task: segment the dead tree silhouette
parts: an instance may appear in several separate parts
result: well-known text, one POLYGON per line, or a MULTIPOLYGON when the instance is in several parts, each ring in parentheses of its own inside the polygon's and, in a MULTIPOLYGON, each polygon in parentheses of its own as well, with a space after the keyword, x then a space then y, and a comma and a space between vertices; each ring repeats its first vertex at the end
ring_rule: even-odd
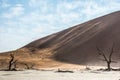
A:
POLYGON ((26 69, 35 69, 33 67, 36 65, 33 63, 23 63, 23 62, 20 64, 25 65, 26 69))
POLYGON ((107 69, 105 70, 111 71, 112 67, 111 69, 111 63, 116 61, 112 61, 112 57, 114 52, 114 44, 113 42, 111 49, 110 47, 109 55, 107 56, 104 51, 97 46, 96 47, 97 50, 99 55, 103 57, 103 62, 104 60, 107 64, 107 69))
POLYGON ((8 70, 13 70, 14 69, 15 71, 16 65, 17 60, 15 60, 14 54, 10 54, 10 58, 11 58, 8 65, 8 70), (14 66, 14 68, 11 67, 14 66))

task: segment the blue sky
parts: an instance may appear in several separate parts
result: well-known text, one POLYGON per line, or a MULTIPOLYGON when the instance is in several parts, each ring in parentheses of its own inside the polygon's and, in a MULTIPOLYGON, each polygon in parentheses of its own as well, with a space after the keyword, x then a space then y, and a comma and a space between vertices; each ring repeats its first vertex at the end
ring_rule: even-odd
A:
POLYGON ((120 0, 0 0, 0 52, 8 51, 16 49, 21 47, 32 41, 48 35, 62 30, 70 27, 74 25, 82 23, 94 18, 110 13, 116 11, 120 10, 120 0))

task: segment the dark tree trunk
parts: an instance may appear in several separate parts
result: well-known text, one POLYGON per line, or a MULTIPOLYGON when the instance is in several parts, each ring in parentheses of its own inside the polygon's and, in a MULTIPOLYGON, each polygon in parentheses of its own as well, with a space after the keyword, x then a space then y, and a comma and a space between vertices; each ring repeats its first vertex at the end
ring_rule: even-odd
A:
POLYGON ((11 67, 12 65, 10 61, 9 65, 9 69, 7 70, 11 70, 11 67))
POLYGON ((11 60, 10 58, 8 69, 9 70, 13 70, 11 69, 12 67, 12 66, 14 59, 14 55, 12 54, 10 54, 11 60))
POLYGON ((111 65, 110 67, 111 63, 112 62, 107 62, 107 70, 110 71, 111 71, 111 65))

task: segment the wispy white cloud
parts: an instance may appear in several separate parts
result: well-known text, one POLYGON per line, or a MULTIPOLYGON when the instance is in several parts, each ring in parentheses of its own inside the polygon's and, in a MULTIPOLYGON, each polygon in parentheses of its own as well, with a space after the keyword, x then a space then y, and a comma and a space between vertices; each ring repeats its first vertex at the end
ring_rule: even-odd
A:
POLYGON ((37 6, 39 0, 30 0, 29 2, 29 6, 33 7, 36 6, 37 6))
POLYGON ((10 7, 10 3, 9 5, 6 0, 0 0, 0 6, 1 8, 5 8, 10 7))
POLYGON ((105 0, 107 1, 101 0, 101 5, 100 3, 96 1, 92 1, 86 2, 85 1, 84 6, 81 12, 83 14, 85 14, 87 19, 89 19, 104 15, 108 13, 113 12, 119 10, 120 10, 120 4, 116 1, 111 0, 113 1, 110 0, 105 0))
POLYGON ((16 6, 10 7, 8 11, 2 14, 2 17, 8 18, 12 18, 17 17, 23 14, 24 12, 24 10, 23 5, 19 4, 14 5, 16 6))

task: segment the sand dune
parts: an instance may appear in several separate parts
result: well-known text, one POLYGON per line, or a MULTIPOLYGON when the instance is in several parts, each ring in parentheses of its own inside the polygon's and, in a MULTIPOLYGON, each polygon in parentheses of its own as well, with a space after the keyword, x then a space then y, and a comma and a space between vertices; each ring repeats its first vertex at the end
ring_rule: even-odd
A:
MULTIPOLYGON (((114 49, 114 53, 111 59, 115 61, 118 62, 112 65, 119 66, 120 66, 120 35, 119 37, 120 31, 120 11, 118 11, 113 13, 94 19, 89 21, 72 27, 62 31, 45 37, 34 41, 15 51, 10 52, 6 52, 3 56, 3 54, 0 54, 0 59, 4 59, 3 58, 8 60, 9 58, 5 56, 9 54, 7 53, 14 53, 16 57, 16 59, 19 59, 19 62, 23 62, 22 60, 27 63, 34 63, 38 66, 36 67, 46 67, 46 66, 50 67, 54 67, 62 65, 64 63, 74 64, 83 65, 93 65, 91 66, 100 65, 105 65, 103 61, 100 60, 101 57, 99 56, 97 52, 96 45, 104 51, 106 56, 109 55, 109 51, 113 43, 115 44, 114 49), (26 59, 27 57, 27 61, 26 59)), ((6 62, 7 64, 7 61, 6 62)))

